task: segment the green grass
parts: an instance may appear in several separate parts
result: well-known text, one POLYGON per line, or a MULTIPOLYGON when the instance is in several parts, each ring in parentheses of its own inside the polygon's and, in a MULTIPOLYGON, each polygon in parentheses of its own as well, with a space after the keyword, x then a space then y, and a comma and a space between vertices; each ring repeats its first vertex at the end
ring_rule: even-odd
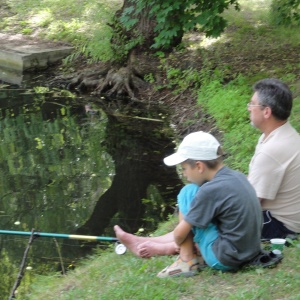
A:
MULTIPOLYGON (((82 261, 79 267, 64 277, 60 275, 40 276, 31 286, 31 292, 21 298, 33 300, 64 299, 102 300, 119 299, 137 299, 141 300, 156 299, 192 299, 229 299, 233 300, 240 299, 261 299, 265 300, 284 299, 300 299, 300 288, 298 283, 300 278, 300 251, 298 242, 292 246, 284 248, 284 260, 276 267, 267 269, 257 268, 247 268, 235 273, 223 273, 209 269, 205 269, 196 276, 189 278, 177 278, 161 279, 156 277, 157 273, 174 261, 175 257, 159 257, 148 259, 140 259, 128 252, 123 255, 118 255, 113 252, 113 248, 104 252, 97 252, 91 257, 82 261)), ((161 234, 165 230, 161 230, 155 234, 161 234)), ((261 246, 268 248, 268 243, 261 246)))
POLYGON ((89 1, 75 0, 30 0, 26 1, 20 0, 8 0, 7 2, 12 13, 11 15, 0 18, 0 27, 2 32, 30 34, 34 35, 40 38, 68 42, 77 48, 77 51, 83 53, 93 61, 100 59, 104 60, 108 60, 112 58, 110 44, 111 30, 107 23, 111 22, 111 19, 116 10, 121 7, 122 1, 118 0, 112 0, 108 1, 102 0, 93 0, 89 1), (23 29, 26 24, 26 30, 23 29))

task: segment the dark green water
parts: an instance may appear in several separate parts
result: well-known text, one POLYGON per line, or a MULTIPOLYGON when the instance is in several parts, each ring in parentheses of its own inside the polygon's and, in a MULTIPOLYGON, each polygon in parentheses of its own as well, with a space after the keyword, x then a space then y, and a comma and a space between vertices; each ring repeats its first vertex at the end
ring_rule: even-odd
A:
MULTIPOLYGON (((22 89, 0 83, 0 230, 31 231, 34 227, 36 231, 55 233, 98 235, 113 236, 112 224, 119 224, 127 230, 134 232, 141 227, 151 230, 173 210, 181 183, 174 169, 165 167, 162 162, 163 157, 172 152, 174 147, 168 130, 159 111, 149 114, 140 108, 114 106, 107 109, 107 102, 103 107, 96 99, 68 96, 60 91, 50 91, 44 88, 22 89)), ((20 287, 20 292, 30 286, 34 275, 52 272, 61 272, 59 249, 62 254, 64 268, 76 264, 77 259, 92 247, 106 247, 107 244, 86 244, 83 248, 81 243, 68 240, 54 240, 50 238, 38 238, 33 241, 26 264, 27 268, 20 287)), ((0 299, 7 299, 16 278, 29 238, 24 236, 0 235, 0 270, 1 276, 0 299)))

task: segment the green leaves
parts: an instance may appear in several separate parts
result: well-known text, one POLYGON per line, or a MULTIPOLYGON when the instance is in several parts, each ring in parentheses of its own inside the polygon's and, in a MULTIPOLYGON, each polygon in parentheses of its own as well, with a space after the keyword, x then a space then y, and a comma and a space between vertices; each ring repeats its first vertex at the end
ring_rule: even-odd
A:
POLYGON ((124 9, 123 13, 120 18, 121 23, 124 25, 127 30, 129 30, 137 23, 138 19, 136 18, 132 18, 132 13, 134 13, 134 6, 131 6, 124 9))
POLYGON ((220 35, 227 24, 225 20, 220 14, 231 5, 235 5, 235 9, 239 10, 239 6, 237 0, 217 0, 219 1, 204 0, 200 1, 196 0, 189 0, 185 1, 179 0, 129 0, 132 6, 125 8, 120 19, 125 28, 130 29, 137 23, 137 16, 145 11, 149 14, 148 18, 155 20, 154 32, 156 33, 155 42, 152 46, 152 48, 159 49, 168 49, 179 44, 184 32, 191 30, 197 26, 195 25, 200 25, 202 31, 208 36, 216 37, 220 35))
POLYGON ((299 26, 300 24, 300 0, 274 0, 272 1, 271 10, 271 19, 274 25, 286 25, 288 26, 293 25, 299 26))

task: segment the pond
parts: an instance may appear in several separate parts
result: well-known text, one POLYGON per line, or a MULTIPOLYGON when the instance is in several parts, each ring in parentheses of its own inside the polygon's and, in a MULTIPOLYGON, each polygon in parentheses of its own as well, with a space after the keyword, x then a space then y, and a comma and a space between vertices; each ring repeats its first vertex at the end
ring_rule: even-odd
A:
MULTIPOLYGON (((39 85, 28 87, 12 86, 0 81, 0 168, 0 230, 29 232, 32 230, 51 233, 92 235, 114 237, 113 225, 118 224, 130 232, 137 232, 139 228, 145 229, 145 234, 153 230, 159 221, 163 220, 174 211, 176 196, 182 184, 175 169, 164 166, 162 159, 173 152, 175 146, 172 137, 172 132, 168 123, 168 113, 158 106, 152 109, 142 104, 131 104, 125 101, 101 97, 81 96, 39 85)), ((20 291, 31 283, 33 275, 51 272, 61 272, 69 267, 76 265, 77 258, 83 256, 95 247, 106 247, 110 242, 96 243, 39 237, 33 240, 26 263, 27 270, 20 286, 20 291)), ((14 235, 0 234, 1 251, 0 270, 2 277, 0 292, 3 299, 7 297, 16 279, 29 237, 14 235)))

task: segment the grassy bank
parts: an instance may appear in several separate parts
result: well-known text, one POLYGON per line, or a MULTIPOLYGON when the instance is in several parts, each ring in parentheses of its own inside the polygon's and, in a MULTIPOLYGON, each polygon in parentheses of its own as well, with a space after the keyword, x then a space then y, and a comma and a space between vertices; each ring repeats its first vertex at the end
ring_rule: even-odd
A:
MULTIPOLYGON (((113 250, 103 253, 99 252, 87 260, 83 261, 79 267, 64 277, 57 275, 39 277, 31 286, 30 294, 22 299, 38 300, 63 299, 101 300, 120 299, 160 300, 165 299, 171 300, 180 299, 229 299, 233 300, 240 299, 261 299, 265 300, 284 299, 300 299, 299 281, 300 277, 300 249, 296 246, 284 248, 284 260, 277 267, 270 269, 245 269, 236 273, 223 273, 206 269, 197 276, 189 278, 172 278, 163 280, 156 277, 157 273, 175 259, 171 257, 160 257, 148 259, 140 259, 129 253, 120 256, 114 253, 113 250)), ((169 221, 157 234, 165 232, 174 222, 169 221)), ((269 244, 262 245, 267 249, 269 244)))
MULTIPOLYGON (((57 299, 72 300, 76 299, 85 300, 106 300, 117 299, 160 300, 164 299, 173 300, 183 299, 188 300, 197 299, 201 300, 222 299, 232 300, 245 299, 260 299, 265 300, 284 299, 293 300, 300 299, 299 281, 300 277, 300 241, 289 241, 293 244, 283 250, 284 258, 279 265, 272 269, 246 268, 236 273, 223 273, 209 269, 204 269, 196 276, 188 278, 178 278, 158 279, 155 274, 174 261, 174 257, 159 257, 148 259, 140 259, 127 252, 123 255, 117 255, 114 251, 114 246, 105 251, 95 250, 94 255, 81 261, 75 270, 71 271, 65 276, 54 274, 36 277, 34 281, 30 286, 30 291, 21 295, 20 300, 50 300, 57 299)), ((161 225, 154 235, 160 235, 170 231, 176 225, 177 219, 174 215, 166 222, 161 225)), ((271 246, 267 243, 262 243, 263 248, 268 250, 271 246)))
MULTIPOLYGON (((196 56, 201 56, 203 64, 202 72, 191 72, 189 77, 176 78, 177 82, 188 80, 197 82, 194 92, 198 95, 198 104, 207 112, 208 118, 215 118, 217 128, 222 131, 224 147, 229 156, 227 160, 228 165, 246 173, 249 161, 260 133, 250 126, 246 106, 252 93, 251 86, 256 80, 266 77, 275 77, 283 79, 290 85, 296 97, 291 122, 300 132, 300 28, 276 28, 269 25, 268 6, 270 1, 243 1, 241 13, 230 11, 226 13, 228 17, 230 26, 219 39, 206 39, 194 32, 185 37, 185 47, 196 56)), ((246 269, 236 273, 227 274, 205 269, 197 276, 190 278, 157 279, 156 274, 173 261, 173 257, 159 257, 146 260, 137 258, 129 253, 119 256, 115 254, 112 248, 105 252, 97 250, 93 256, 83 260, 79 266, 65 276, 58 274, 36 277, 25 294, 20 287, 19 299, 82 299, 86 300, 109 299, 253 299, 273 300, 278 299, 300 299, 300 250, 297 242, 284 249, 284 261, 274 269, 246 269)), ((108 58, 110 31, 105 24, 120 5, 120 1, 67 1, 11 0, 7 2, 10 8, 0 21, 0 28, 2 32, 27 34, 31 36, 70 42, 84 52, 92 54, 90 60, 99 57, 108 58), (101 48, 97 47, 97 39, 104 39, 101 48), (103 6, 107 2, 111 3, 111 7, 103 6)), ((176 217, 172 217, 169 221, 161 225, 156 235, 164 233, 172 229, 176 221, 176 217)))

